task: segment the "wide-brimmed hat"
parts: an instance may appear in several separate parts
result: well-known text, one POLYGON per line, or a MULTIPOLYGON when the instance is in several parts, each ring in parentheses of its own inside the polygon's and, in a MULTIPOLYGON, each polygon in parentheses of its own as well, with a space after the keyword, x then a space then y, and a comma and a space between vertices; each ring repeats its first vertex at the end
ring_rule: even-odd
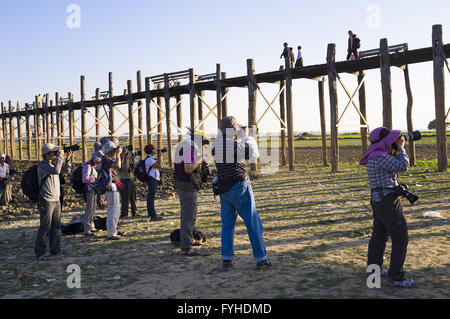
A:
POLYGON ((59 146, 55 145, 51 143, 46 143, 48 144, 44 144, 42 148, 42 154, 46 154, 50 152, 56 152, 60 150, 62 148, 59 146))
POLYGON ((6 158, 6 154, 0 154, 0 158, 6 158))
POLYGON ((118 148, 120 146, 112 141, 107 141, 103 146, 101 150, 104 154, 108 154, 111 151, 118 148))
POLYGON ((101 161, 101 160, 103 156, 104 155, 102 151, 95 151, 97 152, 93 152, 91 155, 93 160, 100 161, 101 161))
POLYGON ((379 127, 372 131, 369 137, 369 141, 372 143, 369 147, 360 161, 360 165, 366 165, 369 159, 380 156, 387 156, 389 152, 389 148, 401 135, 401 130, 391 130, 385 127, 379 127))

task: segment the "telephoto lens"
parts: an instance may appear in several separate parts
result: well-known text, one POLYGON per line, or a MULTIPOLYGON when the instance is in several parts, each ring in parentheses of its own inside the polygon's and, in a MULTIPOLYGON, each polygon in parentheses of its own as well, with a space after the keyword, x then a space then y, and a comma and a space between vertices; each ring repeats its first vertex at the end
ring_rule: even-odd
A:
POLYGON ((403 135, 406 141, 416 141, 420 140, 422 136, 421 135, 420 131, 416 131, 403 135))
POLYGON ((77 144, 73 144, 75 145, 67 146, 63 145, 63 148, 64 152, 72 151, 73 152, 79 150, 80 150, 80 146, 77 144))
POLYGON ((133 152, 133 146, 131 145, 126 146, 122 147, 122 151, 123 151, 127 150, 131 152, 132 150, 133 152))
POLYGON ((166 153, 168 151, 167 148, 163 148, 159 150, 156 150, 161 153, 166 153))
POLYGON ((131 153, 132 157, 141 156, 142 155, 142 151, 140 150, 138 150, 138 151, 131 153))

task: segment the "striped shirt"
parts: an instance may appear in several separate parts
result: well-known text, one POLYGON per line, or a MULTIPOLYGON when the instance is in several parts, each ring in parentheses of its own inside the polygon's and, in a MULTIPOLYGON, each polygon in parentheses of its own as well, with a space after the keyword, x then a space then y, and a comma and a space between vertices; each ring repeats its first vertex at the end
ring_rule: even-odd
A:
POLYGON ((257 144, 253 137, 243 137, 241 144, 230 137, 219 135, 214 141, 212 145, 212 153, 216 166, 219 180, 228 179, 236 180, 240 181, 245 179, 247 175, 245 164, 245 160, 250 160, 251 162, 255 162, 259 156, 259 152, 257 144))
POLYGON ((369 160, 366 166, 370 187, 371 189, 378 188, 384 188, 377 191, 373 191, 371 198, 373 202, 378 202, 382 200, 384 196, 392 192, 394 187, 398 186, 397 176, 396 172, 403 172, 409 170, 409 158, 404 149, 403 148, 399 150, 398 158, 390 155, 383 157, 384 156, 375 157, 369 160))

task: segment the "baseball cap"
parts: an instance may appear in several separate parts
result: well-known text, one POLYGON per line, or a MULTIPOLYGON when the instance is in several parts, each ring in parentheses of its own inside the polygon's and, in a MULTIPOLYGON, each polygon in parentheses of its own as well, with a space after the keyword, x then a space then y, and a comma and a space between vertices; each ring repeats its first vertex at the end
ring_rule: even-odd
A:
POLYGON ((57 146, 51 143, 46 143, 48 144, 44 144, 42 148, 42 154, 46 154, 50 152, 56 152, 60 150, 62 148, 59 146, 57 146))

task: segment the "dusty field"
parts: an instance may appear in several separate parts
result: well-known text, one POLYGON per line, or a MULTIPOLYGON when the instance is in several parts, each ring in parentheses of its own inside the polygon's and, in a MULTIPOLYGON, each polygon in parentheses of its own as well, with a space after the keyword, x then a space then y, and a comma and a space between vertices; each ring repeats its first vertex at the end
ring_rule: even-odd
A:
MULTIPOLYGON (((178 198, 169 198, 157 200, 157 210, 165 213, 165 221, 150 224, 145 218, 120 220, 120 228, 127 233, 123 240, 115 242, 106 241, 106 232, 100 232, 97 238, 85 244, 81 236, 62 236, 62 245, 69 253, 40 263, 35 260, 33 250, 39 220, 36 215, 9 218, 0 222, 0 298, 270 298, 450 298, 450 240, 448 219, 450 215, 450 173, 437 173, 433 162, 421 162, 419 166, 400 177, 421 197, 415 207, 404 201, 404 211, 408 223, 410 239, 405 267, 409 275, 418 282, 419 288, 412 290, 391 288, 383 278, 381 289, 367 289, 365 280, 366 254, 372 223, 365 170, 355 164, 343 164, 339 173, 330 173, 330 167, 298 166, 293 174, 283 169, 274 175, 266 175, 253 182, 258 210, 264 225, 264 236, 269 256, 275 265, 272 269, 261 272, 255 271, 248 237, 242 219, 237 222, 235 240, 235 270, 228 273, 220 272, 220 205, 218 199, 214 199, 210 190, 201 193, 197 225, 209 238, 201 250, 210 256, 184 257, 169 241, 170 231, 179 227, 179 207, 178 198), (65 271, 70 263, 81 266, 81 289, 69 289, 65 283, 69 274, 65 271), (27 283, 20 283, 14 273, 15 266, 31 278, 27 283), (438 211, 442 218, 423 218, 426 211, 438 211)), ((66 210, 63 215, 63 222, 68 222, 73 214, 82 211, 76 208, 72 213, 66 210)), ((389 264, 391 246, 388 242, 385 263, 389 264)), ((138 202, 139 212, 145 212, 145 202, 138 202)), ((99 215, 105 215, 106 211, 99 211, 99 215)))

